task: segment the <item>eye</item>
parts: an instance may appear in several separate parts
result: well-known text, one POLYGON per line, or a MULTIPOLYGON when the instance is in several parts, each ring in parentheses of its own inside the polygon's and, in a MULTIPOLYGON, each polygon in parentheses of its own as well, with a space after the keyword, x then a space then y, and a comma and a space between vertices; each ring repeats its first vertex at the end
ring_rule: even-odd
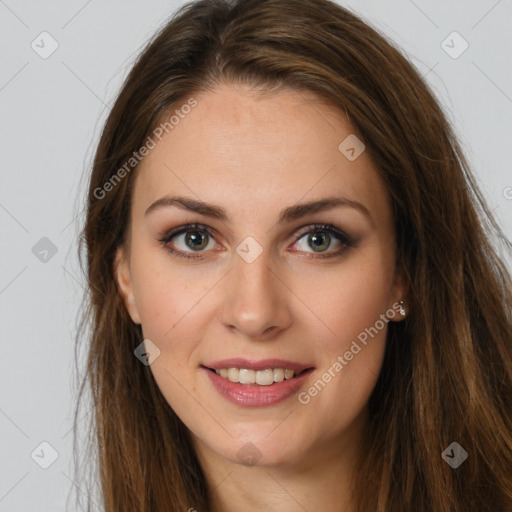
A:
MULTIPOLYGON (((168 251, 177 256, 188 259, 202 259, 202 255, 190 255, 186 249, 192 249, 192 252, 205 252, 202 250, 208 247, 208 237, 213 242, 213 234, 210 229, 206 226, 198 224, 190 224, 175 229, 165 235, 160 241, 168 251), (183 237, 181 242, 186 247, 175 250, 169 243, 173 239, 178 241, 172 241, 174 246, 178 243, 181 237, 183 237)), ((214 242, 212 247, 216 246, 214 242)))
MULTIPOLYGON (((208 227, 200 224, 189 224, 177 228, 165 234, 165 236, 159 240, 166 249, 175 256, 188 259, 203 259, 202 253, 207 249, 211 242, 210 250, 216 246, 212 230, 208 227), (175 248, 181 243, 182 247, 175 248)), ((354 245, 354 241, 347 234, 330 224, 316 224, 305 229, 307 230, 302 230, 295 240, 294 247, 307 235, 306 244, 317 254, 309 257, 320 258, 337 256, 354 245), (339 250, 327 251, 333 240, 338 240, 340 246, 339 250)), ((299 252, 306 252, 307 247, 303 247, 299 252)))
POLYGON ((301 240, 305 238, 305 243, 302 244, 301 252, 306 252, 307 247, 311 247, 318 256, 307 256, 310 257, 332 257, 340 254, 350 247, 354 246, 354 241, 347 234, 330 224, 317 224, 310 226, 305 230, 300 233, 294 245, 301 244, 301 240), (341 247, 337 250, 332 251, 327 251, 334 239, 339 241, 341 247))

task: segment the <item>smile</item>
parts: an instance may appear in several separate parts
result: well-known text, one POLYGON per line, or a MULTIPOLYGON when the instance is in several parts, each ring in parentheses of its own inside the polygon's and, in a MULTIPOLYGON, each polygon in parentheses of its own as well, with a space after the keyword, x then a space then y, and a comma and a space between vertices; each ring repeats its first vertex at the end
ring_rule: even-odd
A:
POLYGON ((275 383, 283 382, 285 380, 291 379, 301 374, 304 370, 297 372, 293 369, 273 368, 269 368, 261 370, 255 370, 244 368, 240 368, 230 367, 232 368, 213 369, 209 369, 218 375, 230 381, 230 382, 251 385, 269 386, 275 383))
POLYGON ((213 387, 225 400, 242 407, 262 407, 274 405, 289 398, 298 392, 306 384, 306 380, 315 369, 314 367, 277 359, 254 362, 242 359, 231 359, 205 365, 201 365, 201 369, 208 378, 208 380, 213 387))

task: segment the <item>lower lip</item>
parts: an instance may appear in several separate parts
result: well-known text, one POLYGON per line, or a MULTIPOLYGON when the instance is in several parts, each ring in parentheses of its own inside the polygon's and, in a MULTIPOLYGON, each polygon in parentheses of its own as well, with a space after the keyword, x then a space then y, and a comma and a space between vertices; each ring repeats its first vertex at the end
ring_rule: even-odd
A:
POLYGON ((203 367, 202 368, 207 374, 217 391, 226 399, 232 403, 246 407, 260 407, 269 406, 280 402, 288 398, 298 391, 313 370, 312 368, 307 370, 297 377, 279 382, 275 382, 271 385, 267 386, 263 386, 255 384, 251 385, 236 383, 230 381, 203 367))

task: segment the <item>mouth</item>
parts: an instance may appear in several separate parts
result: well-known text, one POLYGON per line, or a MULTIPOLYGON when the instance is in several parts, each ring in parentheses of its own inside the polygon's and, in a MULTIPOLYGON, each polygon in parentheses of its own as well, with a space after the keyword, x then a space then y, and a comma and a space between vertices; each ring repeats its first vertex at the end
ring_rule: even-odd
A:
POLYGON ((294 380, 300 377, 304 377, 306 373, 310 373, 315 369, 313 365, 300 363, 286 359, 262 359, 258 361, 251 360, 240 357, 225 359, 209 362, 201 366, 205 369, 215 374, 222 379, 230 382, 234 384, 241 384, 254 387, 265 386, 275 386, 283 382, 294 380))
POLYGON ((313 371, 315 367, 295 368, 291 368, 284 366, 270 366, 259 369, 247 368, 243 366, 228 366, 215 368, 202 365, 202 367, 228 381, 245 385, 260 386, 272 386, 287 380, 293 380, 305 374, 313 371))
POLYGON ((256 362, 249 361, 245 359, 238 358, 221 361, 200 366, 200 368, 216 391, 226 400, 238 406, 252 408, 273 406, 285 401, 297 393, 306 384, 310 374, 316 370, 312 365, 304 365, 283 360, 272 359, 256 362))

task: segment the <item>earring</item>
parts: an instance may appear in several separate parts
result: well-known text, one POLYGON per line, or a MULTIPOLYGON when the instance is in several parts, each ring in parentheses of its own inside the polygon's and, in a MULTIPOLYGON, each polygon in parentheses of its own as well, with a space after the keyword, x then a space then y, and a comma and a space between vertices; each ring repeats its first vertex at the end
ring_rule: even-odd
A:
POLYGON ((403 307, 404 302, 402 301, 399 302, 400 308, 399 313, 401 314, 399 315, 406 316, 406 313, 404 308, 403 307))

